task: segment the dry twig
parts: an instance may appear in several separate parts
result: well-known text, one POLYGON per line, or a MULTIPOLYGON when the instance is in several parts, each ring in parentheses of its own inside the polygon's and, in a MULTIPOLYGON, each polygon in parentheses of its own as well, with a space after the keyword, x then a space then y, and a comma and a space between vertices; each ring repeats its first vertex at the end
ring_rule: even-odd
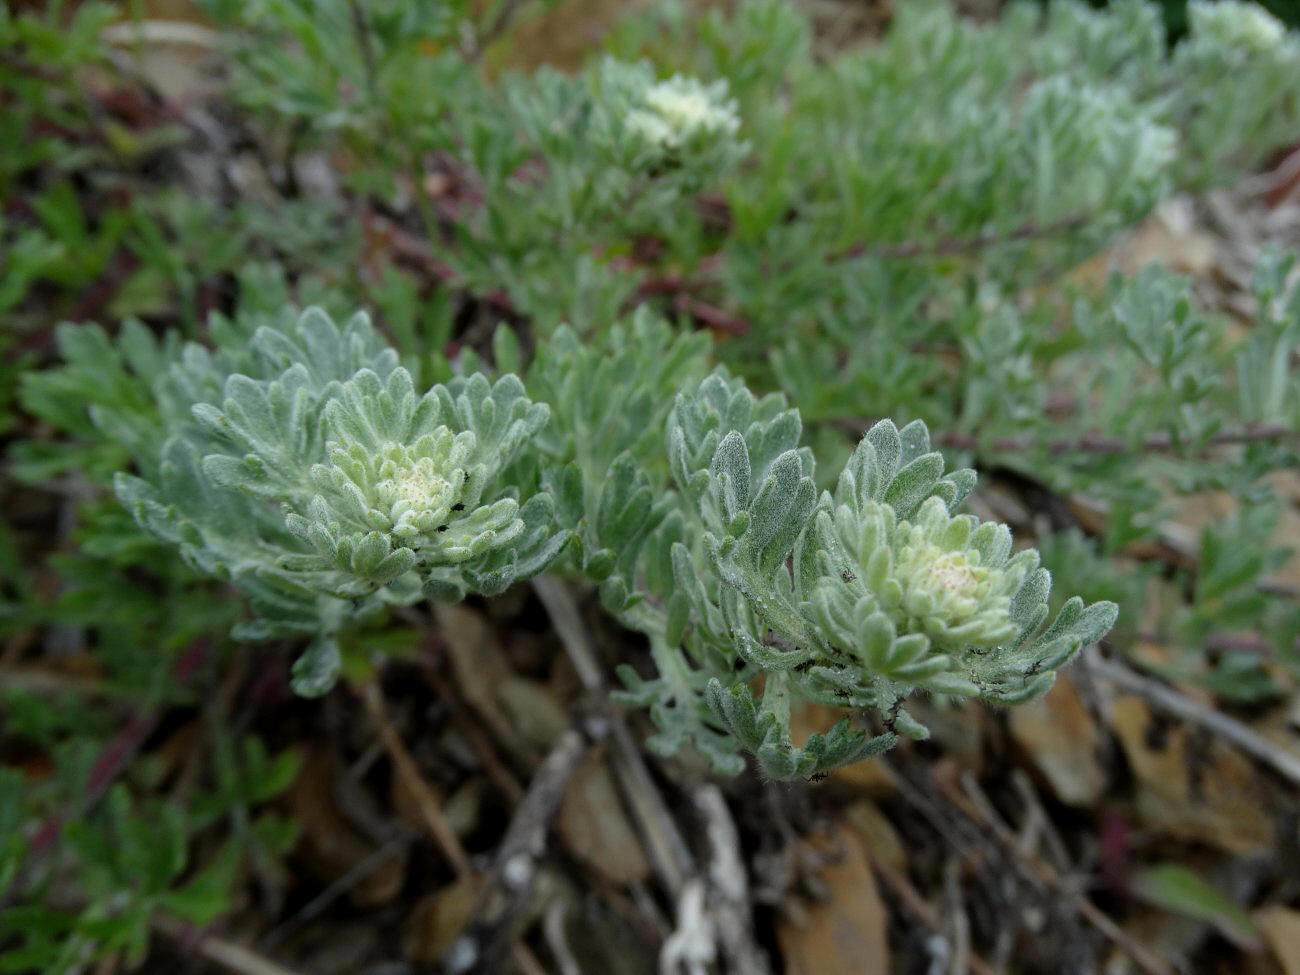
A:
MULTIPOLYGON (((921 894, 910 882, 904 873, 892 867, 875 857, 868 858, 876 874, 891 891, 909 914, 936 935, 943 936, 943 924, 941 919, 921 894)), ((972 950, 966 957, 967 966, 972 975, 996 975, 994 969, 981 957, 972 950)))
POLYGON ((399 778, 416 803, 422 820, 441 851, 458 875, 465 876, 473 872, 468 856, 456 835, 442 813, 440 801, 420 773, 416 764, 389 718, 382 693, 377 683, 372 680, 362 692, 363 701, 399 778))
POLYGON ((1122 951, 1147 975, 1172 975, 1171 968, 1140 944, 1068 882, 1048 863, 1036 853, 1023 849, 1016 836, 995 816, 991 815, 983 806, 957 787, 950 777, 936 776, 935 781, 940 791, 953 807, 991 834, 1009 855, 1012 863, 1028 878, 1059 896, 1096 930, 1122 951))
POLYGON ((533 586, 546 609, 584 687, 593 697, 601 719, 608 724, 613 764, 626 800, 640 829, 657 874, 675 900, 680 897, 688 879, 696 870, 690 851, 644 763, 639 748, 625 724, 609 703, 602 672, 588 631, 569 592, 561 582, 543 575, 533 580, 533 586))
POLYGON ((194 953, 234 975, 299 975, 295 971, 287 968, 247 947, 218 936, 200 932, 181 921, 157 915, 151 922, 152 929, 166 937, 188 952, 194 953))
POLYGON ((1123 690, 1140 695, 1160 710, 1212 732, 1280 774, 1294 784, 1300 784, 1300 757, 1271 742, 1241 722, 1166 685, 1137 673, 1118 661, 1095 655, 1088 662, 1092 670, 1123 690))
POLYGON ((1088 216, 1077 215, 1047 224, 1029 222, 1007 231, 990 231, 966 238, 948 237, 930 242, 912 242, 889 245, 876 245, 856 244, 837 254, 829 255, 828 262, 868 256, 890 259, 914 259, 976 255, 994 246, 1016 242, 1025 242, 1064 235, 1087 224, 1088 216))
POLYGON ((491 740, 469 713, 453 687, 428 654, 420 660, 422 674, 438 696, 443 706, 447 708, 458 729, 482 765, 486 775, 512 808, 520 802, 524 795, 524 789, 514 774, 502 763, 491 740))
MULTIPOLYGON (((439 799, 423 778, 388 716, 386 706, 379 685, 372 681, 361 694, 397 774, 416 802, 421 817, 442 852, 459 876, 469 876, 475 872, 462 845, 443 815, 439 799)), ((541 971, 540 965, 523 944, 509 944, 507 925, 499 944, 493 943, 493 951, 509 951, 516 965, 526 972, 541 971)), ((507 850, 512 835, 509 831, 502 843, 501 854, 507 850)), ((539 778, 546 769, 545 763, 538 773, 539 778)), ((499 853, 498 864, 507 859, 499 853)), ((468 968, 451 968, 456 971, 468 971, 468 968)), ((558 797, 564 795, 562 785, 558 797)))
POLYGON ((323 891, 258 940, 262 948, 268 950, 278 946, 308 923, 320 916, 342 897, 395 856, 404 852, 411 842, 413 835, 402 835, 377 848, 331 882, 323 891))
POLYGON ((563 800, 569 782, 586 750, 586 742, 578 732, 570 729, 562 733, 534 776, 524 798, 515 813, 497 852, 493 869, 477 902, 474 918, 448 951, 444 963, 448 972, 497 971, 510 945, 514 923, 528 902, 546 847, 546 835, 551 821, 563 800))
MULTIPOLYGON (((1033 436, 996 438, 987 444, 994 452, 1007 453, 1042 449, 1053 455, 1072 453, 1125 454, 1132 453, 1169 452, 1181 446, 1169 432, 1160 432, 1147 436, 1137 445, 1123 438, 1087 433, 1074 437, 1057 438, 1045 441, 1033 436)), ((1222 430, 1212 435, 1205 443, 1210 447, 1235 445, 1278 440, 1294 439, 1300 436, 1294 429, 1282 424, 1258 424, 1241 428, 1222 430)), ((983 446, 981 439, 974 435, 954 432, 936 434, 935 440, 937 444, 958 449, 975 450, 983 446)))
POLYGON ((708 887, 708 901, 716 935, 731 964, 731 970, 754 975, 764 975, 771 970, 765 955, 754 940, 748 879, 736 827, 721 790, 711 782, 696 788, 693 795, 694 804, 705 822, 710 859, 707 869, 708 887))
POLYGON ((548 947, 560 970, 560 975, 584 975, 570 949, 564 929, 566 911, 563 902, 558 900, 549 907, 543 919, 543 931, 548 947))

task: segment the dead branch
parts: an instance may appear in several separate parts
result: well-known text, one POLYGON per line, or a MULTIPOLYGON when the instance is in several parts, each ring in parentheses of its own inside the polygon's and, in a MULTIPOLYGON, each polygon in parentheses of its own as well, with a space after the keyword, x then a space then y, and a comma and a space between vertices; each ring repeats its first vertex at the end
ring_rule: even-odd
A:
MULTIPOLYGON (((1074 437, 1058 438, 1044 441, 1032 436, 995 438, 987 444, 989 450, 999 453, 1011 453, 1042 449, 1052 455, 1072 453, 1123 454, 1145 452, 1171 452, 1182 445, 1167 431, 1149 435, 1136 444, 1122 438, 1102 435, 1093 431, 1074 437)), ((1300 432, 1283 424, 1258 424, 1239 428, 1219 431, 1207 439, 1206 446, 1215 447, 1300 438, 1300 432)), ((954 432, 936 434, 935 439, 936 444, 957 449, 981 450, 985 445, 976 435, 954 432)))
POLYGON ((388 715, 385 701, 377 682, 372 681, 363 690, 361 696, 399 778, 416 803, 422 820, 443 855, 461 877, 473 873, 469 859, 457 836, 443 815, 440 800, 425 781, 412 757, 394 727, 388 715))
POLYGON ((934 776, 934 780, 940 792, 952 806, 994 838, 1008 855, 1010 860, 1022 874, 1060 897, 1090 925, 1125 954, 1147 975, 1172 975, 1172 969, 1133 938, 1065 879, 1037 853, 1024 850, 1016 837, 994 816, 990 816, 980 804, 958 788, 952 777, 934 776))
POLYGON ((285 967, 245 946, 218 936, 202 932, 179 920, 158 915, 149 922, 152 929, 172 941, 188 953, 196 954, 233 975, 299 975, 296 971, 285 967))
POLYGON ((856 244, 836 254, 829 255, 828 262, 867 256, 883 258, 902 259, 970 255, 1001 244, 1029 241, 1067 234, 1087 224, 1089 217, 1078 215, 1048 224, 1026 223, 1009 231, 991 231, 965 238, 948 237, 932 242, 872 246, 864 244, 856 244))
POLYGON ((325 889, 260 939, 259 944, 263 949, 268 950, 278 946, 308 923, 324 914, 338 899, 349 893, 359 884, 391 859, 405 852, 412 842, 413 834, 403 834, 378 847, 330 883, 325 889))
POLYGON ((577 731, 570 729, 562 733, 534 776, 523 799, 514 815, 496 854, 494 866, 478 899, 473 919, 443 958, 447 972, 498 971, 512 941, 514 924, 527 904, 546 849, 546 837, 550 823, 562 801, 570 780, 587 749, 587 743, 577 731))
POLYGON ((710 859, 707 869, 708 888, 707 899, 718 939, 731 964, 731 971, 756 975, 766 975, 770 970, 767 958, 754 940, 748 879, 736 826, 720 789, 711 782, 695 788, 693 799, 696 808, 704 819, 710 859))
POLYGON ((1137 673, 1119 661, 1103 658, 1098 655, 1089 660, 1090 668, 1123 690, 1137 694, 1159 709, 1213 733, 1280 774, 1294 784, 1300 784, 1300 757, 1263 737, 1238 720, 1179 692, 1174 688, 1137 673))
POLYGON ((490 738, 469 713, 451 683, 442 673, 433 659, 427 653, 420 660, 422 674, 438 696, 439 701, 447 708, 458 729, 483 766, 485 774, 511 807, 517 806, 524 796, 524 790, 515 775, 502 763, 490 738))
POLYGON ((691 853, 644 762, 637 744, 620 716, 610 704, 603 676, 591 638, 568 589, 558 580, 542 575, 533 580, 533 586, 546 609, 584 687, 593 698, 600 720, 608 725, 613 766, 628 805, 641 832, 657 874, 675 900, 680 897, 688 878, 697 872, 691 853))
MULTIPOLYGON (((904 873, 886 864, 877 858, 869 856, 869 861, 876 874, 891 891, 909 914, 936 935, 942 936, 943 926, 941 919, 921 894, 911 883, 904 873)), ((972 975, 996 975, 994 969, 980 956, 972 950, 966 957, 968 968, 972 975)))

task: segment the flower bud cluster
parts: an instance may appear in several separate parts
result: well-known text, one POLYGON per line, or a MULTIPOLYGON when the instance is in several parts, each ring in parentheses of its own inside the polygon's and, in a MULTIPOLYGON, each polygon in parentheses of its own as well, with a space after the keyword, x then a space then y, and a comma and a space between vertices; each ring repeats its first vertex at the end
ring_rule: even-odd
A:
POLYGON ((1012 640, 1020 629, 1010 617, 1010 602, 1038 561, 1031 550, 1009 559, 1010 535, 1005 526, 979 522, 971 515, 949 516, 942 499, 931 497, 921 507, 913 521, 898 521, 889 506, 873 503, 867 507, 875 546, 861 553, 864 582, 883 610, 891 616, 900 633, 922 633, 937 647, 953 652, 969 647, 994 648, 1012 640))
POLYGON ((1283 23, 1258 4, 1236 0, 1194 0, 1187 6, 1193 38, 1213 41, 1227 48, 1258 54, 1275 50, 1285 42, 1287 32, 1283 23))
POLYGON ((627 129, 635 136, 664 154, 678 153, 691 143, 701 140, 735 137, 740 125, 735 103, 727 99, 725 81, 706 85, 696 79, 677 75, 649 87, 645 92, 642 105, 629 112, 626 122, 627 129))

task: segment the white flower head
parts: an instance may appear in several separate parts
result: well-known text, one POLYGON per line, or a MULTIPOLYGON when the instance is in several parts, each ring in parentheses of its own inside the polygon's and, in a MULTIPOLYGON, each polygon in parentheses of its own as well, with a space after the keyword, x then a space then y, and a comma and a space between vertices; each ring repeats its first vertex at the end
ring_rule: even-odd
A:
POLYGON ((407 444, 384 442, 375 449, 359 444, 330 444, 330 465, 316 465, 311 472, 318 489, 330 495, 334 520, 347 521, 356 530, 383 532, 396 544, 413 544, 439 537, 450 523, 478 504, 482 475, 478 465, 471 464, 476 438, 469 432, 454 433, 443 425, 407 444))
POLYGON ((1172 128, 1149 119, 1144 119, 1137 122, 1138 128, 1135 140, 1135 159, 1134 168, 1138 173, 1147 175, 1164 172, 1177 158, 1177 133, 1172 128))
POLYGON ((726 83, 721 81, 706 85, 696 79, 678 75, 653 85, 646 90, 641 106, 629 112, 626 122, 628 128, 649 144, 664 150, 675 151, 702 135, 719 136, 732 136, 738 131, 740 123, 734 101, 727 99, 726 83))
POLYGON ((463 481, 463 472, 440 470, 431 458, 421 457, 397 463, 387 460, 381 465, 380 473, 387 476, 376 484, 376 495, 392 521, 395 533, 401 535, 418 534, 420 522, 434 522, 445 518, 456 498, 456 487, 452 480, 463 481))
POLYGON ((1218 42, 1226 47, 1256 53, 1263 53, 1278 48, 1286 38, 1286 28, 1280 21, 1258 4, 1236 0, 1191 0, 1189 11, 1193 36, 1218 42))
MULTIPOLYGON (((987 562, 979 548, 970 546, 974 523, 968 516, 947 517, 941 502, 933 498, 921 510, 918 523, 901 522, 895 534, 895 579, 901 596, 895 605, 904 615, 904 628, 924 632, 939 646, 955 647, 963 645, 996 646, 1013 638, 1017 629, 1010 617, 1010 599, 1024 580, 1028 565, 1024 559, 1008 561, 1003 553, 987 562)), ((895 597, 888 596, 886 601, 893 604, 895 597)))
POLYGON ((1012 639, 1019 629, 1011 617, 1011 600, 1035 565, 1036 554, 1011 555, 1011 536, 1007 527, 991 523, 979 523, 970 515, 950 516, 942 499, 933 496, 923 503, 911 520, 898 520, 889 505, 870 501, 855 513, 849 505, 840 505, 835 518, 841 542, 860 570, 853 573, 865 586, 877 606, 891 616, 899 634, 924 634, 938 650, 951 651, 971 646, 996 647, 1012 639))

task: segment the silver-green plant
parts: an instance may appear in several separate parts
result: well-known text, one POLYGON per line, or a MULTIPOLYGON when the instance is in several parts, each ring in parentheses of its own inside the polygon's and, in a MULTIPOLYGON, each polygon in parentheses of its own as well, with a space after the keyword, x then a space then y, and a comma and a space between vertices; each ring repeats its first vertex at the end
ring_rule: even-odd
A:
MULTIPOLYGON (((1047 626, 1049 576, 1032 549, 1014 553, 1008 528, 953 512, 976 484, 972 470, 947 472, 922 423, 878 423, 860 441, 831 491, 818 492, 799 414, 776 395, 759 400, 722 369, 704 377, 707 343, 699 336, 680 335, 642 310, 598 347, 563 329, 537 350, 528 383, 550 402, 533 402, 513 372, 492 380, 467 356, 465 372, 423 391, 361 314, 339 327, 319 308, 301 313, 212 324, 215 352, 194 344, 151 351, 152 362, 172 360, 152 385, 165 442, 153 457, 149 437, 130 437, 138 475, 118 474, 116 493, 147 531, 176 545, 190 564, 243 590, 256 617, 238 628, 240 638, 307 635, 310 646, 295 666, 295 689, 310 695, 329 689, 340 666, 339 634, 385 606, 495 594, 546 569, 597 584, 605 608, 648 638, 658 673, 645 680, 625 666, 623 700, 646 706, 658 729, 650 746, 667 755, 692 744, 721 772, 739 772, 744 749, 774 778, 815 776, 927 732, 903 705, 914 692, 1013 703, 1045 691, 1059 667, 1112 626, 1116 607, 1070 600, 1047 626), (845 720, 799 744, 792 740, 790 706, 800 699, 880 717, 876 734, 845 720)), ((497 332, 497 361, 519 369, 521 352, 508 331, 497 332)), ((131 429, 122 417, 101 409, 95 419, 108 429, 131 429)), ((133 344, 151 341, 134 326, 123 334, 133 344)))
POLYGON ((543 491, 522 492, 501 473, 549 418, 546 406, 529 402, 519 379, 509 374, 491 382, 478 373, 417 393, 412 376, 378 337, 364 314, 339 327, 319 308, 254 326, 215 325, 216 353, 189 344, 155 386, 167 428, 159 459, 143 459, 139 476, 118 474, 116 494, 148 531, 177 545, 189 563, 246 591, 259 617, 239 630, 247 638, 311 633, 313 645, 295 667, 295 686, 301 693, 321 693, 333 683, 338 665, 337 635, 344 626, 388 604, 408 604, 425 596, 459 600, 468 592, 499 593, 514 581, 539 572, 564 546, 569 534, 555 527, 550 497, 543 491))
MULTIPOLYGON (((775 777, 810 776, 891 747, 899 734, 923 738, 929 733, 902 705, 915 691, 1015 704, 1050 688, 1057 669, 1114 625, 1116 606, 1071 599, 1046 628, 1050 580, 1033 549, 1012 555, 1009 529, 952 512, 976 484, 973 470, 948 472, 920 421, 900 429, 886 420, 869 429, 838 477, 834 493, 815 491, 812 454, 799 446, 799 415, 776 400, 756 401, 741 384, 715 373, 692 395, 680 397, 669 423, 669 451, 674 475, 698 528, 672 544, 675 590, 670 599, 670 638, 697 628, 697 641, 712 642, 711 653, 692 647, 695 660, 724 662, 704 682, 704 695, 713 717, 775 777), (789 711, 793 699, 880 713, 886 731, 876 737, 842 723, 800 745, 791 741, 789 711), (752 698, 753 677, 763 674, 762 699, 752 698)), ((674 694, 675 689, 660 684, 657 694, 674 694)))

